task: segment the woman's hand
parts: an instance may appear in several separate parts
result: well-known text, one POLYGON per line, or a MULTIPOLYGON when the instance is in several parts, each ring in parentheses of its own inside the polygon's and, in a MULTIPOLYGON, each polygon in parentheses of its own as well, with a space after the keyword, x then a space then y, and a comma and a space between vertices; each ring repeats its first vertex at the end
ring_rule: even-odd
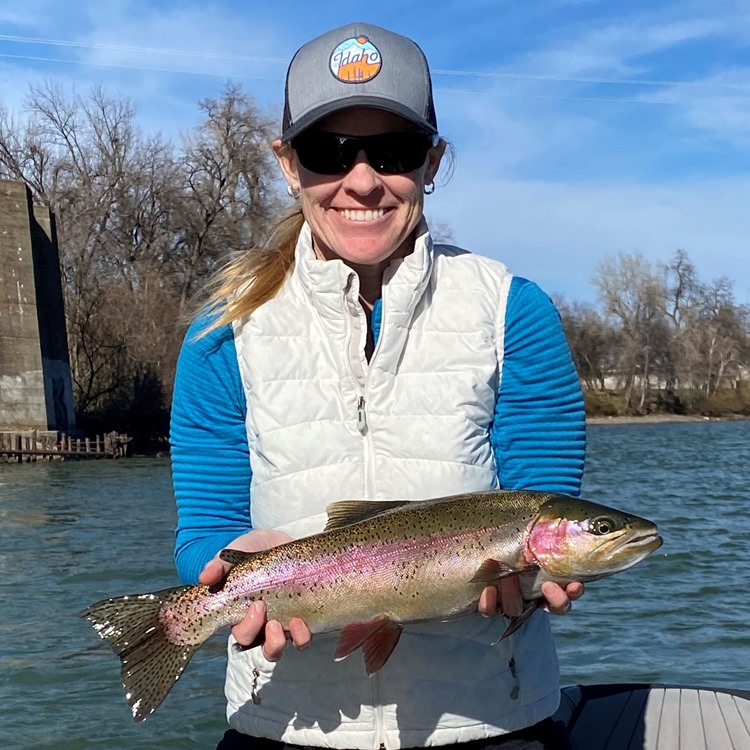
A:
MULTIPOLYGON (((267 621, 266 604, 261 601, 255 601, 251 606, 243 619, 232 627, 232 633, 238 644, 247 647, 259 640, 263 641, 262 647, 265 658, 270 661, 279 661, 287 642, 287 635, 279 621, 275 620, 267 621)), ((292 539, 287 534, 273 530, 257 529, 244 534, 227 545, 228 548, 249 552, 261 551, 284 543, 292 539)), ((217 557, 207 563, 199 578, 199 583, 210 586, 219 583, 233 566, 217 557)), ((307 647, 313 637, 304 621, 298 618, 292 618, 289 623, 289 633, 296 648, 301 649, 307 647)))
MULTIPOLYGON (((492 617, 499 613, 509 617, 519 616, 523 610, 523 599, 521 593, 518 576, 513 575, 501 579, 497 586, 487 586, 480 596, 478 607, 479 613, 487 617, 492 617)), ((567 614, 571 608, 571 603, 581 597, 584 592, 584 585, 579 582, 571 582, 564 587, 552 582, 545 582, 542 586, 542 592, 546 600, 546 606, 549 612, 560 615, 567 614)))

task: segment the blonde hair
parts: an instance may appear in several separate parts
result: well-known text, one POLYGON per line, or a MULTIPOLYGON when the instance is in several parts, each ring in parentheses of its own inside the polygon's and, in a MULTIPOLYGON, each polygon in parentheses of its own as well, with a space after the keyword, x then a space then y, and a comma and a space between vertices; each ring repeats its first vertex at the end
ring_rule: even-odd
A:
POLYGON ((300 208, 296 209, 277 222, 264 246, 240 253, 219 271, 210 284, 206 311, 218 315, 199 335, 203 336, 213 330, 252 314, 255 310, 276 296, 294 265, 296 244, 305 219, 300 208))

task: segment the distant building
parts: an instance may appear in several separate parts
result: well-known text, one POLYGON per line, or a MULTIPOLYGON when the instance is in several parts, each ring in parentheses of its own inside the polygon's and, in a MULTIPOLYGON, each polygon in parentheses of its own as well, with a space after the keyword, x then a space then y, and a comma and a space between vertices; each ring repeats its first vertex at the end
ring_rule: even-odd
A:
POLYGON ((0 180, 0 430, 54 430, 68 432, 75 427, 74 407, 56 232, 54 217, 47 208, 33 204, 30 192, 22 181, 0 180))

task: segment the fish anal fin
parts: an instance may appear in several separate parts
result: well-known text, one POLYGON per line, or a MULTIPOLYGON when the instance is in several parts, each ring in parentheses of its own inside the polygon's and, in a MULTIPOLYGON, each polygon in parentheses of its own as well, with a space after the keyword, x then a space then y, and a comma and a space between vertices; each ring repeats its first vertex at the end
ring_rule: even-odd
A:
POLYGON ((358 648, 362 648, 367 675, 371 675, 380 670, 387 661, 398 642, 402 631, 402 626, 387 618, 379 618, 368 622, 351 624, 342 629, 339 637, 334 656, 335 660, 341 660, 358 648))
POLYGON ((517 616, 509 618, 508 624, 504 632, 492 644, 493 646, 516 632, 543 603, 540 599, 535 599, 524 603, 524 608, 521 614, 517 616))
POLYGON ((502 578, 514 574, 521 572, 519 568, 515 568, 495 559, 488 558, 479 567, 471 580, 472 583, 479 582, 490 584, 495 583, 502 578))
POLYGON ((364 500, 344 500, 329 504, 326 509, 328 519, 325 529, 327 531, 376 517, 387 511, 401 507, 411 502, 407 500, 374 501, 364 500))

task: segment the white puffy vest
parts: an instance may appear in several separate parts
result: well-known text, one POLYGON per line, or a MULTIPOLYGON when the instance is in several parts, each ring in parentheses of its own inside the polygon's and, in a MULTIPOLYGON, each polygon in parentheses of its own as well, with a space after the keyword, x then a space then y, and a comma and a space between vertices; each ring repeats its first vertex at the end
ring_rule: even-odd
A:
MULTIPOLYGON (((279 294, 235 328, 239 366, 247 400, 247 426, 252 472, 251 515, 254 528, 279 528, 298 538, 323 529, 326 504, 342 498, 424 498, 498 487, 489 435, 502 369, 504 317, 511 276, 502 264, 447 246, 434 247, 423 224, 413 254, 392 263, 384 275, 381 332, 370 362, 365 360, 366 318, 358 302, 358 276, 342 262, 316 260, 308 226, 301 231, 294 270, 279 294)), ((439 745, 490 737, 533 724, 555 712, 559 698, 557 661, 546 614, 536 613, 518 633, 491 647, 504 628, 503 619, 487 620, 475 614, 449 622, 407 625, 391 658, 382 670, 368 679, 359 651, 338 663, 332 660, 337 634, 316 635, 310 648, 299 652, 290 646, 276 665, 265 660, 260 648, 238 653, 230 647, 226 686, 228 722, 240 732, 295 744, 361 750, 439 745)))

